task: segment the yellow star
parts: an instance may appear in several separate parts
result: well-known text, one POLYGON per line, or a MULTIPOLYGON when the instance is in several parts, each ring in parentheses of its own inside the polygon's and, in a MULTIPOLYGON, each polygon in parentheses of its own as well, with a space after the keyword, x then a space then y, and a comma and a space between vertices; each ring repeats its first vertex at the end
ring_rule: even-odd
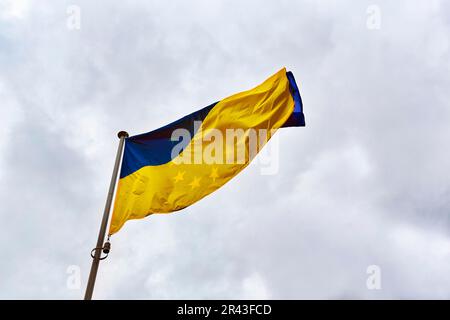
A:
POLYGON ((184 180, 184 176, 185 172, 183 172, 179 171, 175 177, 173 178, 175 183, 179 182, 180 181, 184 180))
POLYGON ((214 168, 213 166, 212 171, 209 177, 213 179, 213 182, 215 182, 216 178, 218 178, 219 177, 218 172, 218 168, 214 168))
POLYGON ((193 181, 188 185, 192 187, 190 188, 193 189, 200 186, 200 182, 201 178, 194 177, 193 181))

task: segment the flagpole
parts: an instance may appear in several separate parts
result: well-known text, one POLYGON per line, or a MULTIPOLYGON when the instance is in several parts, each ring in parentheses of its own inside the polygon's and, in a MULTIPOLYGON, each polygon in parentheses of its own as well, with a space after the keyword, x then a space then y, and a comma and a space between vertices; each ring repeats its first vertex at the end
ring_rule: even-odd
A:
POLYGON ((120 131, 118 134, 119 139, 120 139, 110 184, 107 199, 104 210, 103 216, 99 233, 96 247, 92 250, 91 254, 93 259, 91 267, 85 294, 84 299, 87 300, 91 300, 94 288, 95 282, 100 260, 102 260, 101 255, 103 249, 105 253, 109 253, 109 243, 104 245, 103 245, 107 227, 111 205, 117 178, 119 167, 120 162, 122 155, 125 138, 128 138, 128 133, 124 131, 120 131), (92 254, 95 250, 94 256, 92 254))

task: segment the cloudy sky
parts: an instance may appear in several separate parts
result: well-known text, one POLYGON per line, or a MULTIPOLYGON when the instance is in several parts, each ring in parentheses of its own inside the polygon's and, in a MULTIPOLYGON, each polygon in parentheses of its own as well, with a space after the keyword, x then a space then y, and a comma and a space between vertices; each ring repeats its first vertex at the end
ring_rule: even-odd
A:
POLYGON ((100 266, 94 297, 104 299, 323 298, 450 298, 450 148, 450 72, 449 38, 450 4, 445 1, 326 1, 275 1, 176 1, 44 1, 0 0, 0 256, 0 298, 78 299, 83 297, 91 260, 89 254, 96 240, 118 141, 116 134, 121 129, 133 134, 149 131, 238 91, 251 88, 284 66, 295 73, 304 101, 307 127, 283 129, 279 132, 278 173, 263 176, 257 166, 251 166, 220 190, 179 213, 129 222, 112 240, 112 253, 100 266), (372 266, 379 271, 381 289, 366 286, 372 266), (77 285, 78 270, 82 281, 77 285))

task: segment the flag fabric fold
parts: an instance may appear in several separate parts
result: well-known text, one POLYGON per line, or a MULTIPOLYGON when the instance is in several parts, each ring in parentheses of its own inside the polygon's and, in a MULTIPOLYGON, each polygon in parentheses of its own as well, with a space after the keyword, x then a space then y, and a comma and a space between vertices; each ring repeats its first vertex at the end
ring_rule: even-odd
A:
POLYGON ((154 131, 126 138, 122 163, 109 234, 115 234, 129 219, 140 219, 152 214, 160 214, 174 212, 189 206, 218 189, 244 169, 279 128, 305 125, 302 102, 297 84, 292 73, 284 68, 253 89, 232 95, 154 131))

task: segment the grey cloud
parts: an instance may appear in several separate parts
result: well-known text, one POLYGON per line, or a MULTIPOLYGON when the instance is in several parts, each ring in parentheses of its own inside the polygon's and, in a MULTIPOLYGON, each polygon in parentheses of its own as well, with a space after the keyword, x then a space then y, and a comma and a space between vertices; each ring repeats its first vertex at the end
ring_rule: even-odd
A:
POLYGON ((283 1, 263 4, 259 2, 164 2, 76 1, 81 9, 81 31, 66 29, 66 7, 73 2, 27 2, 18 16, 8 15, 12 2, 5 2, 0 17, 0 91, 3 140, 0 144, 0 221, 0 248, 4 258, 0 264, 0 298, 36 298, 79 299, 84 290, 69 290, 66 286, 68 265, 80 265, 84 287, 90 263, 89 252, 95 243, 117 143, 116 131, 124 129, 133 134, 148 131, 233 93, 254 86, 284 65, 293 71, 300 84, 305 106, 306 128, 283 129, 280 134, 280 170, 275 176, 261 176, 257 167, 250 167, 220 190, 181 212, 130 222, 112 239, 113 253, 101 264, 95 296, 102 298, 450 298, 450 279, 447 274, 450 257, 448 148, 449 93, 448 4, 441 2, 399 4, 379 0, 382 17, 381 30, 366 29, 368 2, 354 3, 283 1), (382 271, 382 291, 366 290, 366 266, 378 264, 382 271))

